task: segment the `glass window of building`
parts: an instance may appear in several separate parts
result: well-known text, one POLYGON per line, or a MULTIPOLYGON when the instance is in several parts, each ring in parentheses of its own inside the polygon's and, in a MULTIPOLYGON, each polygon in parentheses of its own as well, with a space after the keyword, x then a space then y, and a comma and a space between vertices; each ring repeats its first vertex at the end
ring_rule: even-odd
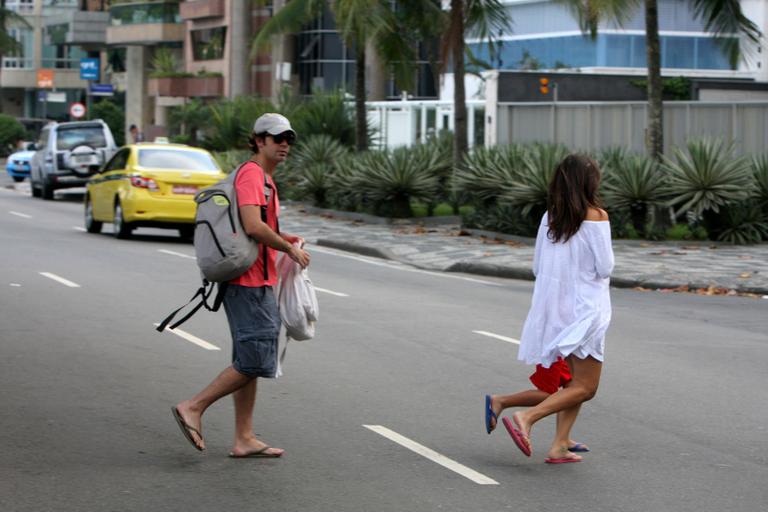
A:
POLYGON ((226 37, 226 27, 218 27, 210 29, 196 30, 191 32, 192 47, 194 60, 198 61, 203 60, 218 60, 224 58, 224 54, 226 37))
POLYGON ((13 53, 8 52, 2 58, 2 68, 29 69, 33 68, 33 34, 32 30, 25 28, 13 28, 8 30, 8 35, 19 43, 17 50, 13 53))

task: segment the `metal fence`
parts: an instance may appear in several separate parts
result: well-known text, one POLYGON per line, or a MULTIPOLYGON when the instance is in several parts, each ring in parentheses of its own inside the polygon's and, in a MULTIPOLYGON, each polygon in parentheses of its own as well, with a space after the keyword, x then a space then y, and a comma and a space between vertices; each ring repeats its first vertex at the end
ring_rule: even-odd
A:
MULTIPOLYGON (((647 121, 647 104, 643 102, 569 102, 547 103, 500 103, 497 107, 495 123, 495 138, 486 137, 486 145, 499 144, 541 142, 557 142, 575 150, 598 150, 614 146, 622 146, 637 152, 644 152, 647 121)), ((735 142, 736 153, 743 154, 768 153, 768 101, 742 102, 698 102, 665 102, 664 107, 664 149, 667 154, 674 147, 683 147, 689 138, 708 136, 718 137, 735 142)))

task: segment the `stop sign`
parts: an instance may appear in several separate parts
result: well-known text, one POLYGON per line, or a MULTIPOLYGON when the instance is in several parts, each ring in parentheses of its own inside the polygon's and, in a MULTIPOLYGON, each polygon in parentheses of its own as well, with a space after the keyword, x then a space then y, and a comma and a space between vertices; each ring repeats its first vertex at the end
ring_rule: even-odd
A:
POLYGON ((76 118, 80 118, 84 116, 86 112, 86 107, 81 103, 73 103, 70 107, 69 112, 72 117, 76 118))

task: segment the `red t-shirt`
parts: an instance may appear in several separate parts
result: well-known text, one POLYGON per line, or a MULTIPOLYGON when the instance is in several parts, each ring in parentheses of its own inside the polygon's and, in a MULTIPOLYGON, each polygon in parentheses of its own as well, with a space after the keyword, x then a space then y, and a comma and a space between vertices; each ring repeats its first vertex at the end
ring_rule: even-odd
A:
MULTIPOLYGON (((259 207, 259 215, 261 215, 260 207, 266 204, 264 171, 256 162, 248 162, 240 170, 235 182, 238 206, 254 205, 259 207)), ((275 286, 277 282, 276 262, 277 250, 267 247, 268 273, 268 279, 264 281, 263 260, 263 243, 259 248, 259 255, 254 264, 241 276, 229 282, 238 285, 252 287, 275 286)), ((271 198, 267 207, 267 225, 277 233, 277 220, 279 209, 279 203, 277 189, 271 176, 267 175, 267 179, 272 188, 271 198)))

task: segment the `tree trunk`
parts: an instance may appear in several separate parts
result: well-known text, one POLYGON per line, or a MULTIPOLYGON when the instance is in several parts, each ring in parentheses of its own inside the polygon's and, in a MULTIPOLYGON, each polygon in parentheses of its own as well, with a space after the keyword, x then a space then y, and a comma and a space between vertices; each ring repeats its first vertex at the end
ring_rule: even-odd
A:
POLYGON ((464 81, 465 72, 464 63, 465 44, 464 39, 464 0, 451 0, 451 32, 455 39, 451 42, 454 79, 454 165, 460 165, 468 149, 467 132, 467 117, 464 81))
MULTIPOLYGON (((0 26, 0 31, 7 32, 5 24, 6 24, 5 9, 6 11, 6 0, 0 0, 0 11, 1 9, 3 14, 2 19, 2 26, 0 26)), ((0 87, 0 113, 3 113, 3 89, 4 88, 0 87)), ((0 82, 2 78, 3 65, 2 67, 3 52, 0 48, 0 82)))
POLYGON ((663 152, 663 112, 659 33, 658 16, 658 0, 645 0, 646 43, 648 74, 647 86, 648 102, 648 126, 646 136, 646 147, 648 155, 655 160, 659 161, 663 152))
POLYGON ((356 124, 355 132, 356 150, 359 152, 367 150, 368 146, 367 137, 366 92, 365 75, 365 46, 364 42, 358 42, 356 46, 355 94, 356 124))

